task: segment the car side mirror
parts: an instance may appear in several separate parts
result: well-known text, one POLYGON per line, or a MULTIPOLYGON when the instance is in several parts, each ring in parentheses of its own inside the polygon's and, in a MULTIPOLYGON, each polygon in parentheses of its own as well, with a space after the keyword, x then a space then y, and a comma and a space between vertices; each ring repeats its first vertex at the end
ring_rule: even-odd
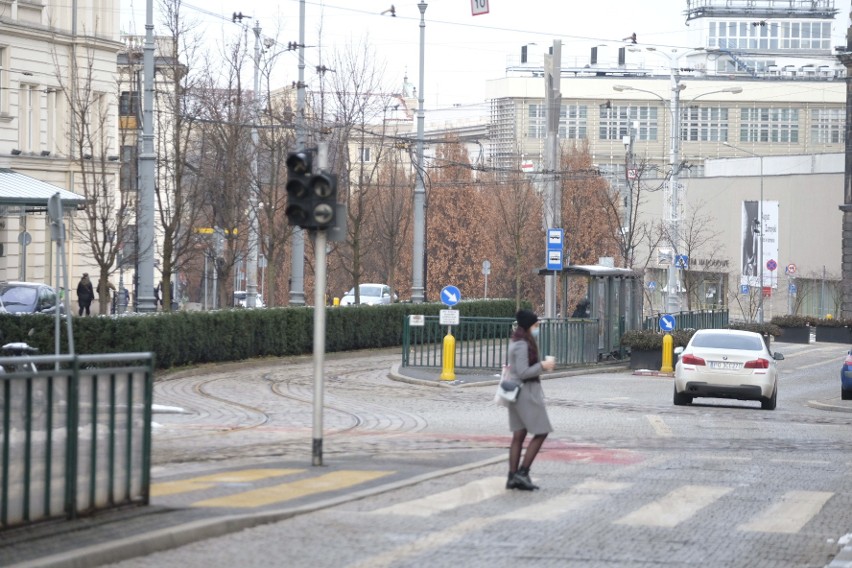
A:
POLYGON ((779 352, 775 352, 773 355, 773 359, 778 361, 786 359, 785 358, 783 354, 779 352))
POLYGON ((680 346, 679 346, 674 349, 674 354, 680 355, 684 350, 684 347, 680 346))

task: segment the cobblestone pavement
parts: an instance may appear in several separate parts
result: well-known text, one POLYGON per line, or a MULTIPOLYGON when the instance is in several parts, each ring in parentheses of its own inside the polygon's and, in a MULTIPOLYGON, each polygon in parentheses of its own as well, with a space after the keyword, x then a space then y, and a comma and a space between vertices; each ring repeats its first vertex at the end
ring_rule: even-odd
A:
POLYGON ((786 354, 777 411, 761 411, 758 403, 710 400, 684 408, 671 405, 671 378, 633 375, 623 370, 602 374, 583 374, 544 381, 554 431, 533 468, 533 478, 543 489, 532 493, 505 491, 505 454, 508 437, 505 411, 490 402, 494 387, 484 377, 466 380, 463 388, 435 388, 426 376, 421 385, 387 381, 388 370, 399 358, 394 352, 329 357, 325 401, 325 467, 310 469, 312 370, 309 359, 182 372, 157 383, 155 402, 183 410, 156 416, 154 480, 161 488, 174 481, 180 493, 154 500, 155 507, 169 502, 200 517, 232 514, 233 529, 206 535, 218 537, 114 564, 123 568, 165 566, 309 566, 313 568, 351 566, 688 566, 845 566, 843 549, 852 525, 852 441, 848 437, 852 413, 825 410, 852 410, 850 401, 839 401, 838 363, 843 347, 777 345, 786 354), (311 491, 331 473, 338 476, 336 484, 375 474, 376 480, 344 489, 339 500, 292 501, 294 491, 311 491), (286 488, 288 503, 307 505, 290 515, 282 515, 280 502, 267 509, 251 500, 281 491, 286 488), (247 513, 267 515, 264 526, 241 525, 234 521, 247 513), (283 478, 246 482, 248 470, 283 478), (224 470, 233 476, 226 483, 206 477, 224 470), (187 489, 179 483, 204 481, 212 487, 187 489), (226 497, 216 508, 204 508, 204 499, 226 497))

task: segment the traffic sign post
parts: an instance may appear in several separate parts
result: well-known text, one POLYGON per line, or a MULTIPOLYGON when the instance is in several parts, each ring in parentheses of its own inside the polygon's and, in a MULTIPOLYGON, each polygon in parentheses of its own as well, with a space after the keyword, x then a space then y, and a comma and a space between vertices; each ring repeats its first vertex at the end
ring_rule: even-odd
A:
MULTIPOLYGON (((460 321, 458 310, 440 310, 439 314, 439 318, 440 325, 447 325, 447 332, 442 344, 443 348, 442 357, 442 371, 440 376, 440 380, 445 381, 450 381, 455 380, 454 366, 455 348, 455 339, 452 334, 452 325, 458 325, 460 321)), ((442 303, 450 307, 458 303, 461 299, 461 294, 458 288, 449 284, 442 289, 440 295, 442 303)))
POLYGON ((665 314, 660 316, 659 321, 659 326, 662 331, 666 332, 670 332, 675 329, 676 321, 674 315, 669 314, 665 314))

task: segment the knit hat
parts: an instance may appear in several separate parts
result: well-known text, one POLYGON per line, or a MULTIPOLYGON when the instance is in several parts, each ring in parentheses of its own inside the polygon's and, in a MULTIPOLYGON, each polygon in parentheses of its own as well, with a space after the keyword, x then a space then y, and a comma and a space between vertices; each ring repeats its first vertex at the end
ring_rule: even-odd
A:
POLYGON ((531 311, 527 310, 519 310, 516 314, 515 318, 517 322, 519 327, 529 330, 538 320, 537 315, 531 311))

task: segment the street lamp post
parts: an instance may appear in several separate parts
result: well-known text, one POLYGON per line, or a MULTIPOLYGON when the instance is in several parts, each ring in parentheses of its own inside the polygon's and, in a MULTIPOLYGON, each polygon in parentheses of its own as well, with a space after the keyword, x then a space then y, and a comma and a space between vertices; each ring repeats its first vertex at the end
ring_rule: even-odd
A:
MULTIPOLYGON (((679 57, 658 52, 670 59, 670 80, 671 94, 669 102, 671 118, 670 122, 669 159, 671 169, 669 179, 669 203, 664 212, 668 227, 669 240, 672 251, 672 259, 668 266, 666 308, 669 314, 680 311, 680 299, 677 291, 678 285, 676 260, 679 237, 680 198, 678 157, 681 151, 679 146, 681 122, 680 109, 680 92, 687 86, 680 83, 679 76, 676 72, 675 64, 679 57)), ((637 91, 652 95, 666 103, 663 97, 652 91, 625 85, 614 85, 613 89, 619 92, 628 91, 637 91)), ((724 92, 736 94, 742 92, 742 87, 730 87, 704 93, 692 98, 690 102, 707 95, 724 92)))
POLYGON ((758 254, 759 276, 759 281, 758 318, 758 323, 764 323, 764 296, 763 292, 764 282, 764 230, 763 225, 764 221, 763 210, 764 182, 764 156, 737 146, 724 141, 724 145, 734 149, 753 156, 759 158, 759 188, 758 221, 752 230, 759 235, 759 250, 758 254))
POLYGON ((414 196, 413 254, 412 295, 412 303, 421 303, 425 301, 424 265, 425 255, 425 193, 424 164, 424 82, 425 50, 425 12, 428 5, 425 1, 417 4, 421 15, 420 23, 419 87, 418 92, 417 133, 416 156, 416 178, 414 196))

